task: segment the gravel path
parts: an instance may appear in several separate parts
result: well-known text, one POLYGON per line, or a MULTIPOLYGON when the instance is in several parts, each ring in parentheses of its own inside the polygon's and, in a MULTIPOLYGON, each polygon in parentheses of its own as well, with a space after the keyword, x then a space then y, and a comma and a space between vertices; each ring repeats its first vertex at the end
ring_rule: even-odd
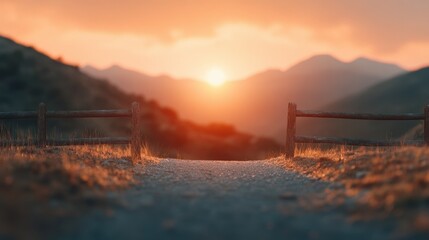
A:
POLYGON ((298 199, 310 197, 315 193, 322 193, 330 184, 309 179, 264 161, 248 161, 244 162, 232 161, 197 161, 165 159, 146 168, 140 186, 122 193, 121 197, 125 205, 115 207, 111 216, 98 212, 90 213, 76 224, 73 231, 60 239, 263 239, 387 239, 391 230, 386 224, 348 223, 345 214, 338 210, 326 210, 314 211, 306 210, 298 203, 298 199))

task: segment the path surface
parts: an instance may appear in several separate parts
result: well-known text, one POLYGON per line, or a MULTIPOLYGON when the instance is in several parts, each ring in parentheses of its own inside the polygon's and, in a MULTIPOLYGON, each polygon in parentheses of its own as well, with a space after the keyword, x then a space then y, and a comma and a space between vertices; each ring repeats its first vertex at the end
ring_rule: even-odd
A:
POLYGON ((147 167, 141 181, 141 186, 127 191, 121 195, 127 206, 117 207, 109 217, 101 213, 90 213, 75 225, 73 233, 67 233, 67 237, 61 235, 61 239, 287 239, 387 239, 392 229, 384 225, 384 229, 370 223, 347 223, 346 214, 339 210, 317 211, 306 210, 298 204, 298 200, 324 191, 330 184, 312 180, 263 161, 240 162, 173 160, 167 159, 147 167))

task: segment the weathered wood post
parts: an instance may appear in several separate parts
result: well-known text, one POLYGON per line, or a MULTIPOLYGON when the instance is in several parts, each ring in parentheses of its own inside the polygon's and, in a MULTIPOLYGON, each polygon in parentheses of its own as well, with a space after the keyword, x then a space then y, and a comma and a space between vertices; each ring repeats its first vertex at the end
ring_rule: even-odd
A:
POLYGON ((132 126, 131 131, 132 129, 131 136, 131 153, 132 161, 135 162, 141 159, 141 147, 140 116, 140 108, 139 103, 135 102, 133 102, 131 106, 131 114, 132 114, 131 118, 132 126))
POLYGON ((286 152, 285 157, 288 158, 292 158, 294 157, 295 149, 295 143, 296 123, 296 115, 297 105, 294 103, 289 103, 288 106, 287 128, 286 143, 286 152))
POLYGON ((38 110, 37 127, 38 125, 37 132, 37 146, 40 147, 45 147, 47 138, 46 135, 46 129, 47 125, 46 120, 46 113, 47 111, 46 106, 43 102, 39 104, 38 110))
POLYGON ((427 105, 426 107, 425 105, 424 112, 424 138, 425 144, 429 146, 429 105, 427 105))

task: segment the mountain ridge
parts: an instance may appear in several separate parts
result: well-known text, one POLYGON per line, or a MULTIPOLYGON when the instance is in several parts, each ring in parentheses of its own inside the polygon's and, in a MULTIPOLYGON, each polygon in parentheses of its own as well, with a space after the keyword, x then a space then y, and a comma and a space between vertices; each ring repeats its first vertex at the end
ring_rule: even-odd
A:
MULTIPOLYGON (((88 72, 88 74, 106 79, 126 91, 136 93, 142 93, 151 99, 155 99, 164 105, 175 108, 182 117, 204 124, 213 121, 223 122, 234 125, 240 130, 268 137, 274 137, 279 141, 284 141, 284 134, 277 134, 284 128, 285 114, 284 110, 287 102, 292 101, 305 108, 319 108, 337 100, 359 92, 394 75, 403 73, 406 71, 398 66, 360 58, 350 62, 343 62, 332 56, 327 54, 314 56, 292 66, 288 70, 270 69, 254 74, 244 79, 228 82, 216 89, 201 81, 189 79, 178 80, 173 78, 165 78, 158 76, 147 78, 143 73, 139 78, 138 71, 133 70, 128 72, 124 67, 114 73, 103 70, 88 72), (381 70, 382 78, 379 72, 373 70, 381 67, 361 68, 368 65, 384 66, 386 70, 381 70), (132 72, 133 76, 128 75, 132 72)), ((85 72, 85 67, 81 70, 85 72)))
MULTIPOLYGON (((377 113, 397 114, 406 113, 423 113, 424 106, 429 103, 429 67, 424 67, 417 70, 399 75, 369 88, 355 95, 340 100, 324 107, 324 109, 329 111, 352 112, 377 113)), ((309 120, 303 121, 303 127, 298 131, 307 135, 326 135, 328 134, 333 136, 378 139, 382 138, 395 139, 400 138, 417 126, 419 125, 419 121, 384 121, 380 122, 370 121, 362 121, 356 122, 336 120, 309 120)))

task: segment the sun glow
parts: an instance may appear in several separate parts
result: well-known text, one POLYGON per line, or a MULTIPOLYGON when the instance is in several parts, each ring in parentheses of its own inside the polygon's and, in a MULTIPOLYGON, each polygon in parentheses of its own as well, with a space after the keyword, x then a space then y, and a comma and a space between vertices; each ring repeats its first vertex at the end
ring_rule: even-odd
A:
POLYGON ((219 68, 216 67, 211 69, 207 72, 205 79, 210 85, 215 86, 221 86, 226 80, 226 76, 223 70, 219 68))

